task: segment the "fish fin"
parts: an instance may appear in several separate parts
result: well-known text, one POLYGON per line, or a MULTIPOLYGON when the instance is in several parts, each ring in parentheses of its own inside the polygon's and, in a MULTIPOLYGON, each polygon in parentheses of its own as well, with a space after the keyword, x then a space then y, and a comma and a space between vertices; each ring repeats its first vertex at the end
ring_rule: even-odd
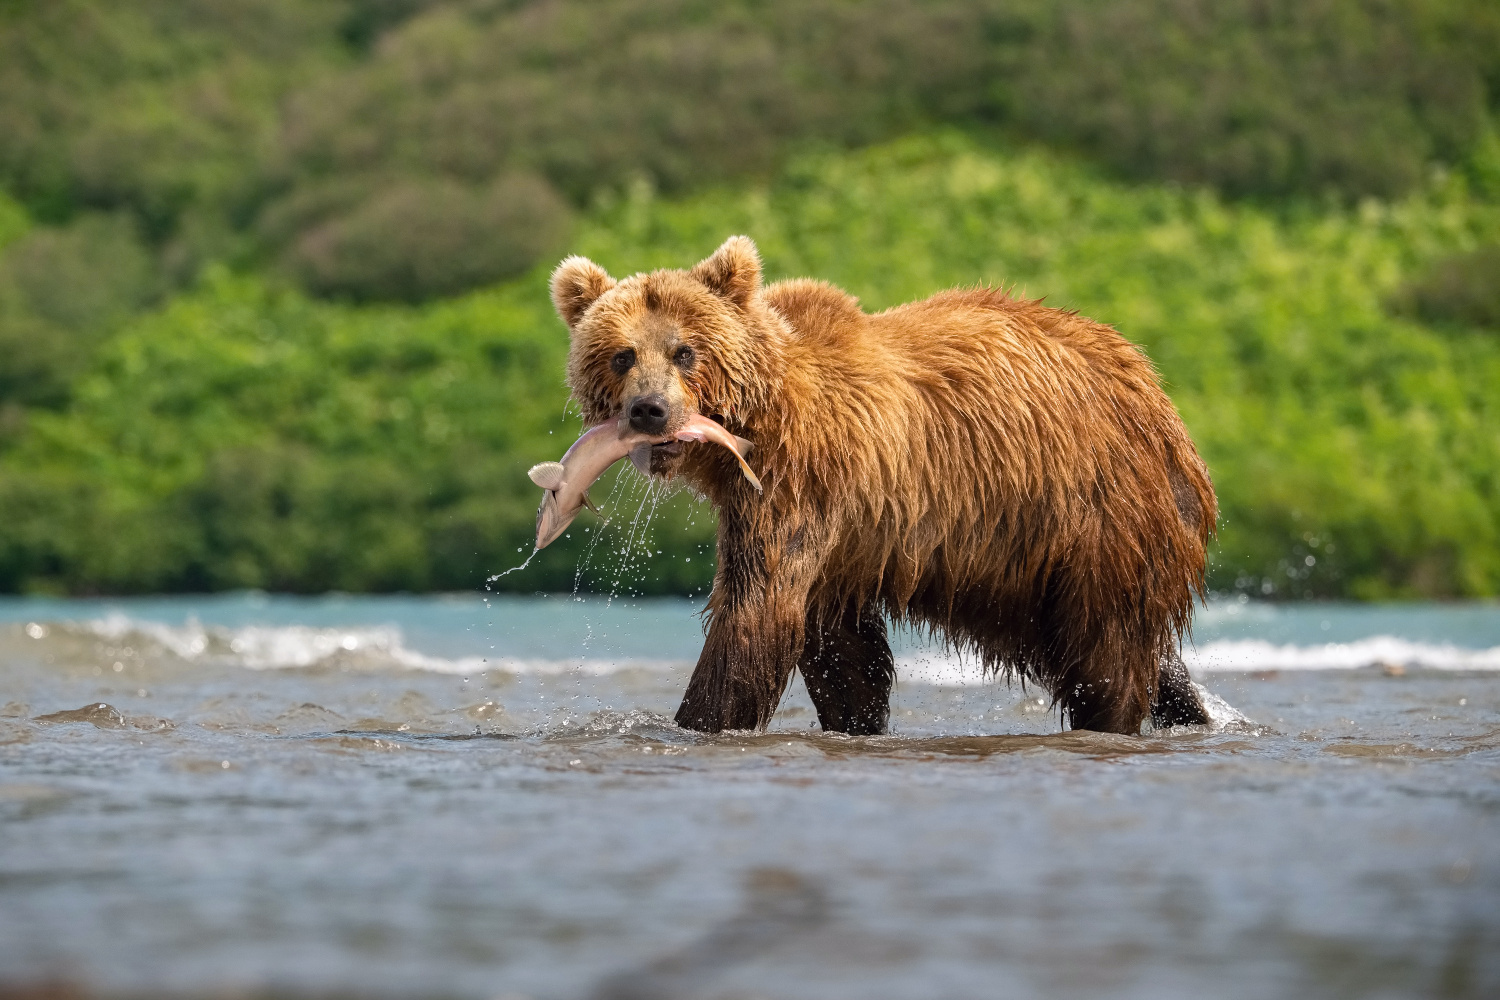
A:
POLYGON ((556 491, 564 485, 565 468, 560 462, 543 462, 535 465, 528 471, 528 476, 534 484, 546 490, 556 491))
POLYGON ((601 511, 593 504, 586 491, 582 497, 582 504, 597 515, 603 516, 601 511))
POLYGON ((734 440, 739 454, 743 456, 750 454, 754 446, 753 442, 745 438, 734 435, 734 440))
POLYGON ((748 480, 757 492, 763 492, 763 488, 760 481, 743 457, 736 455, 743 473, 748 480))

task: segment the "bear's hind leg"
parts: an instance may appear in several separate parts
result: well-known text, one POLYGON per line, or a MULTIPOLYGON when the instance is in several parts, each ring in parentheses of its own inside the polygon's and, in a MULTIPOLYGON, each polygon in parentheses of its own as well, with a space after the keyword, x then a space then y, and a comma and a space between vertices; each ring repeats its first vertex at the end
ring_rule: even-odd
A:
POLYGON ((877 608, 853 606, 808 614, 804 649, 798 665, 824 731, 860 735, 877 735, 886 732, 889 713, 889 699, 895 677, 894 659, 888 644, 885 622, 877 608))
POLYGON ((1147 713, 1145 706, 1137 704, 1136 699, 1128 695, 1121 696, 1109 690, 1111 679, 1092 682, 1086 682, 1065 694, 1061 701, 1067 713, 1070 729, 1129 735, 1140 735, 1142 724, 1147 713))
MULTIPOLYGON (((1148 685, 1136 683, 1137 678, 1155 677, 1157 654, 1145 643, 1129 641, 1116 623, 1108 621, 1071 624, 1067 615, 1055 615, 1048 623, 1045 682, 1064 710, 1070 729, 1138 736, 1150 709, 1148 685)), ((1074 616, 1075 623, 1083 616, 1074 616)))
POLYGON ((1161 728, 1182 725, 1209 725, 1211 720, 1192 682, 1188 671, 1180 656, 1173 654, 1162 661, 1151 707, 1151 716, 1154 727, 1161 728))

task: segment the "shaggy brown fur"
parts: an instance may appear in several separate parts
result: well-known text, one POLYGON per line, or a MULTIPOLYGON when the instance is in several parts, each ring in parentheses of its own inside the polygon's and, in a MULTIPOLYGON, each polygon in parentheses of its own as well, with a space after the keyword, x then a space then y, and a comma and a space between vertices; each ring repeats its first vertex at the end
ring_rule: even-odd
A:
POLYGON ((552 278, 553 299, 572 334, 568 379, 588 425, 615 418, 641 399, 666 400, 669 431, 696 410, 755 443, 751 460, 766 488, 757 495, 723 448, 675 444, 654 449, 652 474, 685 480, 719 510, 718 557, 706 642, 676 718, 684 726, 709 731, 764 727, 796 668, 800 668, 825 730, 883 733, 894 672, 883 617, 931 629, 995 670, 1049 690, 1074 728, 1137 734, 1148 712, 1161 724, 1207 721, 1175 651, 1203 582, 1206 543, 1216 527, 1216 500, 1205 468, 1146 357, 1110 327, 989 288, 956 290, 870 316, 846 293, 820 281, 794 280, 761 287, 759 258, 749 238, 735 237, 690 271, 665 270, 616 281, 583 257, 564 260, 552 278))

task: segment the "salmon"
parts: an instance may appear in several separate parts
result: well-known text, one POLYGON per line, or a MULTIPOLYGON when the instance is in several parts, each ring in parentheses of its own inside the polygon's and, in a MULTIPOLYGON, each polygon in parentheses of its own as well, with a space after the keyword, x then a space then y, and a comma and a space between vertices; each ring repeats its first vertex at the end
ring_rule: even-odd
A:
POLYGON ((734 454, 744 475, 758 492, 762 485, 745 458, 753 446, 750 441, 733 435, 717 422, 694 413, 679 430, 665 439, 642 434, 631 429, 625 418, 600 424, 586 431, 567 451, 560 462, 543 462, 532 467, 528 473, 530 479, 545 492, 538 514, 535 549, 540 550, 560 536, 585 506, 597 512, 588 497, 588 490, 616 461, 629 456, 638 468, 649 472, 649 448, 673 440, 719 444, 734 454))

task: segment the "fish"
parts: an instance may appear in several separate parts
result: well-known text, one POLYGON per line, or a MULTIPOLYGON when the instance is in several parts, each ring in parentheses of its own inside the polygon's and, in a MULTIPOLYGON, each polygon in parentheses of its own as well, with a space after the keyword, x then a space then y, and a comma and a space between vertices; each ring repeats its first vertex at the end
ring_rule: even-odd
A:
POLYGON ((596 425, 585 432, 567 451, 560 462, 541 462, 528 471, 529 478, 545 492, 538 511, 535 550, 544 548, 561 535, 585 506, 598 513, 588 496, 588 490, 617 461, 628 456, 637 468, 649 474, 650 447, 675 440, 718 444, 733 453, 744 475, 759 493, 763 486, 745 459, 753 447, 753 442, 732 434, 717 422, 694 413, 676 433, 665 438, 642 434, 630 428, 626 417, 596 425))

